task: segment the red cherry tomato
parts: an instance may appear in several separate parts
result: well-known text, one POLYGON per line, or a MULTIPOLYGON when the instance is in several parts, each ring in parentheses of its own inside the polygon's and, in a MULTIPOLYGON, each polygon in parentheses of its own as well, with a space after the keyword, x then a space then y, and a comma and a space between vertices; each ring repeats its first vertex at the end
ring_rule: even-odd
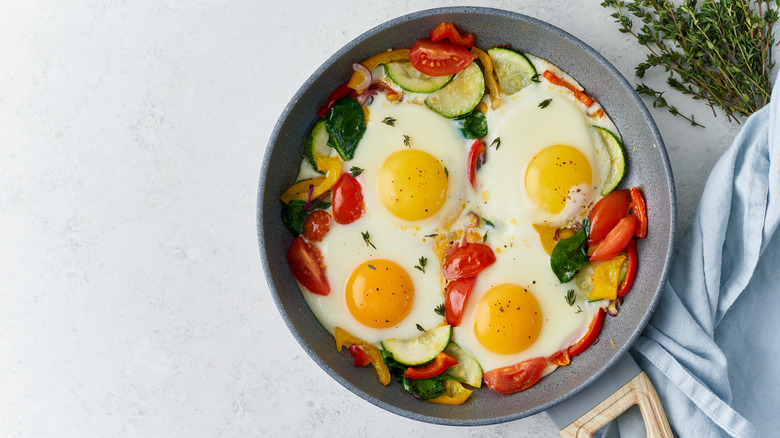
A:
POLYGON ((433 30, 430 33, 430 40, 436 42, 444 39, 448 39, 453 43, 457 45, 468 49, 474 46, 475 38, 471 33, 464 35, 460 33, 452 22, 443 22, 433 30))
POLYGON ((474 277, 483 270, 495 262, 496 258, 491 248, 485 244, 479 243, 466 243, 445 256, 443 267, 443 271, 446 278, 452 280, 456 280, 470 277, 474 277))
POLYGON ((371 363, 372 361, 371 357, 358 345, 349 345, 348 349, 353 358, 354 366, 357 367, 363 367, 371 363))
POLYGON ((466 48, 456 45, 449 41, 444 40, 432 42, 429 38, 424 38, 417 41, 411 49, 409 55, 411 64, 420 72, 430 76, 444 76, 458 73, 474 60, 474 56, 466 48))
POLYGON ((637 222, 636 236, 639 238, 644 238, 647 233, 647 214, 645 201, 641 193, 637 187, 635 187, 630 190, 631 202, 631 206, 633 214, 636 218, 637 222))
POLYGON ((631 240, 625 250, 627 258, 626 265, 626 271, 622 281, 618 289, 618 297, 624 297, 632 287, 637 272, 638 262, 637 243, 636 239, 631 239, 631 240))
POLYGON ((320 295, 328 295, 330 291, 329 284, 325 275, 324 270, 319 261, 321 256, 316 248, 311 246, 300 236, 293 240, 287 254, 288 263, 292 273, 296 280, 308 290, 312 293, 320 295))
POLYGON ((637 221, 632 214, 621 219, 598 246, 590 257, 590 261, 604 261, 612 258, 625 249, 632 238, 636 230, 637 221))
POLYGON ((631 204, 631 197, 628 190, 617 190, 608 194, 597 202, 589 214, 590 224, 590 229, 587 244, 592 245, 598 243, 605 238, 608 233, 612 230, 619 221, 627 215, 631 204))
POLYGON ((362 216, 363 210, 363 200, 362 189, 359 182, 348 173, 343 173, 335 185, 332 193, 333 215, 334 219, 337 223, 344 224, 348 224, 356 220, 362 216))
POLYGON ((570 358, 578 355, 585 351, 590 346, 591 346, 598 337, 602 329, 605 317, 605 312, 604 308, 600 308, 596 316, 592 321, 586 334, 578 341, 568 349, 568 355, 570 358))
POLYGON ((467 173, 468 179, 471 185, 476 188, 476 172, 479 167, 484 161, 484 156, 486 149, 485 144, 480 140, 478 139, 473 142, 469 151, 467 173))
POLYGON ((437 355, 433 362, 428 365, 421 367, 408 367, 404 373, 405 376, 412 379, 424 379, 434 377, 440 374, 451 366, 458 364, 457 360, 447 354, 442 352, 437 355))
POLYGON ((302 233, 305 238, 311 241, 321 241, 329 230, 331 222, 331 215, 327 212, 323 210, 316 210, 305 218, 302 228, 302 233))
POLYGON ((444 299, 445 301, 445 312, 447 323, 454 327, 459 326, 468 300, 476 280, 475 276, 452 281, 446 286, 444 299))
POLYGON ((483 378, 486 386, 498 392, 505 393, 515 393, 529 388, 539 381, 549 361, 544 357, 537 357, 509 366, 495 369, 488 371, 483 374, 483 378))

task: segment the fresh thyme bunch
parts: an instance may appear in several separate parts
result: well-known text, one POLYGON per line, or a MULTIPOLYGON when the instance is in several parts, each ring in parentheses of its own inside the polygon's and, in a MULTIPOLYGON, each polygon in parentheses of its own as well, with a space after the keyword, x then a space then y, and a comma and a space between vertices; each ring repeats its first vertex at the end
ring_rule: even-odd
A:
MULTIPOLYGON (((611 15, 620 26, 620 31, 632 35, 650 51, 645 61, 636 66, 636 75, 641 79, 651 67, 662 67, 669 74, 667 81, 669 86, 696 100, 704 100, 714 110, 715 105, 721 107, 729 120, 739 121, 736 116, 748 116, 766 104, 771 94, 769 75, 774 64, 771 59, 773 41, 772 28, 778 17, 779 1, 704 0, 697 9, 697 0, 687 0, 678 8, 669 1, 634 0, 627 2, 616 0, 605 0, 600 4, 606 8, 611 7, 618 10, 611 15), (634 31, 634 24, 624 11, 629 12, 643 23, 638 31, 634 31)), ((683 117, 695 126, 703 126, 696 122, 693 115, 689 117, 680 114, 676 107, 669 105, 662 93, 642 83, 636 87, 637 92, 653 98, 653 107, 666 108, 673 114, 683 117)))

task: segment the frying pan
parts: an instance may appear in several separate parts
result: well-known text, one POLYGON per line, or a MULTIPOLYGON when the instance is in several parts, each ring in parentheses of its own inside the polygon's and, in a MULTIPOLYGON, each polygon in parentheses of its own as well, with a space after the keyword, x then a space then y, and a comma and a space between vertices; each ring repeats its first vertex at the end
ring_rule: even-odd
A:
POLYGON ((360 397, 388 411, 417 420, 445 425, 482 425, 514 420, 544 411, 580 392, 602 376, 609 380, 610 368, 622 358, 645 326, 656 304, 669 267, 676 222, 675 194, 670 165, 662 139, 647 109, 624 77, 605 59, 586 44, 560 29, 531 17, 495 9, 472 7, 448 7, 417 12, 388 21, 361 35, 334 54, 308 79, 290 101, 275 126, 263 161, 258 194, 258 241, 269 288, 284 320, 305 351, 334 379, 360 397), (639 243, 639 270, 634 285, 617 317, 608 317, 598 343, 527 390, 507 396, 487 389, 475 391, 468 402, 460 406, 449 406, 416 401, 397 384, 381 385, 372 370, 354 368, 350 354, 336 352, 333 336, 318 323, 304 300, 286 262, 286 252, 293 238, 282 224, 280 194, 294 182, 302 155, 305 138, 316 121, 316 111, 332 91, 349 78, 352 72, 351 64, 390 48, 411 47, 416 40, 443 21, 454 22, 458 29, 476 34, 478 47, 485 49, 498 44, 510 44, 514 48, 549 60, 577 79, 590 95, 600 101, 622 135, 629 156, 627 172, 621 187, 641 186, 647 200, 649 227, 648 236, 639 243))

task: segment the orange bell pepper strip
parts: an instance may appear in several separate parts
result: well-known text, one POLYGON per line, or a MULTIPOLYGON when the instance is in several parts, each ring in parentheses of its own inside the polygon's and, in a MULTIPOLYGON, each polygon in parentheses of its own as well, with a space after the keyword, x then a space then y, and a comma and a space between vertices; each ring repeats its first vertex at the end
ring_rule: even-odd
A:
POLYGON ((543 74, 543 77, 555 85, 561 86, 566 88, 572 91, 577 99, 587 107, 590 107, 594 101, 593 99, 584 93, 575 86, 567 81, 559 77, 547 69, 543 74))
POLYGON ((384 361, 381 352, 377 347, 362 340, 356 337, 340 327, 336 327, 334 333, 337 351, 341 352, 343 345, 357 345, 365 351, 371 359, 373 365, 377 372, 379 379, 382 384, 387 385, 390 383, 391 377, 389 370, 384 361))
MULTIPOLYGON (((379 65, 397 61, 408 61, 410 49, 398 49, 379 53, 365 60, 361 63, 370 71, 372 71, 379 66, 379 65)), ((347 84, 351 88, 355 90, 357 89, 359 84, 365 79, 363 74, 357 71, 355 71, 347 84)))
POLYGON ((429 365, 418 367, 408 367, 404 373, 405 376, 412 379, 424 379, 437 376, 442 373, 451 366, 457 365, 458 361, 448 354, 441 352, 435 358, 429 365))
POLYGON ((491 59, 488 54, 478 48, 475 47, 471 48, 471 53, 477 58, 484 68, 484 73, 486 84, 490 94, 491 104, 491 108, 495 110, 503 104, 502 94, 498 83, 494 73, 493 64, 491 59))
POLYGON ((312 186, 312 190, 311 199, 315 199, 329 190, 334 186, 341 174, 341 160, 337 157, 326 157, 320 154, 315 154, 315 161, 319 171, 326 171, 326 176, 314 178, 296 183, 285 191, 279 199, 286 204, 295 199, 305 201, 307 200, 310 186, 312 186))

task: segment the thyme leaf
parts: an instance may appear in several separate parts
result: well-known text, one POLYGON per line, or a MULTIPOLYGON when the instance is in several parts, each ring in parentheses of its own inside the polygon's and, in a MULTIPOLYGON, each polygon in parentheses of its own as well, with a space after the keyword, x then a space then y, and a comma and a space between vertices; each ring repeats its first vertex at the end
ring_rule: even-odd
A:
POLYGON ((445 316, 446 312, 444 304, 440 304, 440 305, 434 308, 435 313, 436 313, 442 316, 445 316))
POLYGON ((548 107, 552 100, 552 98, 548 98, 539 103, 538 107, 542 109, 544 109, 547 107, 548 107))
POLYGON ((387 116, 381 122, 389 126, 394 127, 397 120, 395 118, 387 116))
POLYGON ((576 298, 574 289, 569 289, 566 294, 566 302, 567 302, 569 306, 573 306, 575 303, 576 298))
POLYGON ((352 177, 356 177, 360 175, 363 171, 363 169, 355 166, 354 166, 350 168, 350 173, 352 177))
POLYGON ((419 262, 420 263, 414 267, 419 270, 423 273, 425 273, 425 268, 427 264, 427 260, 428 261, 426 257, 420 257, 419 262))
POLYGON ((372 248, 376 249, 376 246, 371 242, 370 235, 368 231, 364 232, 361 232, 363 239, 367 246, 371 246, 372 248))

